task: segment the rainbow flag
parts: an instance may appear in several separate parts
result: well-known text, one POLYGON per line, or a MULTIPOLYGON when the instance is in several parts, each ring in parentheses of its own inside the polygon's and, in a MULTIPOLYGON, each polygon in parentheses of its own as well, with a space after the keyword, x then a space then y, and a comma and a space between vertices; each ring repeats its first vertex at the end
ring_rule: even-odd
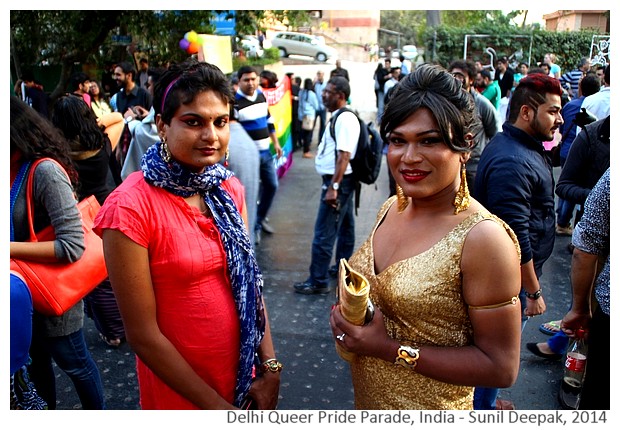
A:
POLYGON ((287 75, 277 82, 277 87, 268 89, 260 88, 265 96, 269 106, 270 113, 275 122, 276 134, 280 145, 283 151, 282 157, 276 158, 275 151, 272 143, 271 150, 279 179, 283 177, 292 164, 293 159, 292 155, 293 151, 292 136, 292 96, 290 79, 287 75))

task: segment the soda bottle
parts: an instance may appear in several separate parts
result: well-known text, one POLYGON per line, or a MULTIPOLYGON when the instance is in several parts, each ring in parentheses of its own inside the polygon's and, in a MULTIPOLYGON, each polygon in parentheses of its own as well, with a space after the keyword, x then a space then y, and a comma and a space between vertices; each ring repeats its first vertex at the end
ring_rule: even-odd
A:
POLYGON ((560 400, 564 407, 571 409, 578 409, 581 391, 586 369, 587 355, 587 346, 585 340, 585 330, 579 329, 575 334, 575 339, 570 345, 567 351, 563 378, 560 395, 560 400))

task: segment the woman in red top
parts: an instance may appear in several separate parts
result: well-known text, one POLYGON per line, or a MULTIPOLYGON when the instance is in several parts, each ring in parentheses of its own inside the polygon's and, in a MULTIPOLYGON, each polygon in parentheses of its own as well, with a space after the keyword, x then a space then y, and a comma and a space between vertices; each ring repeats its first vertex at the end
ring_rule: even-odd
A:
POLYGON ((125 325, 127 340, 136 353, 142 409, 229 409, 240 406, 250 397, 258 409, 274 409, 277 402, 282 365, 276 360, 262 294, 262 280, 244 222, 247 218, 243 186, 219 161, 227 154, 229 137, 229 105, 233 94, 226 78, 217 67, 201 62, 189 61, 172 67, 164 73, 155 88, 154 105, 161 142, 150 147, 142 160, 142 170, 131 174, 107 199, 96 220, 96 231, 102 235, 108 272, 125 325))

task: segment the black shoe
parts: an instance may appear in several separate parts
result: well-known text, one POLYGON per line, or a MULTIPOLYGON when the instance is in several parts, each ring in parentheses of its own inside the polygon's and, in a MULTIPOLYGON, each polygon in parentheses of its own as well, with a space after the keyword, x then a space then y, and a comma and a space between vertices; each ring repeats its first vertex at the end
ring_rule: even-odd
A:
POLYGON ((307 281, 294 284, 294 288, 296 293, 307 295, 318 294, 327 294, 331 289, 327 286, 323 286, 323 287, 315 285, 307 281))
POLYGON ((556 361, 561 359, 562 358, 562 354, 550 353, 552 354, 545 353, 541 351, 537 345, 537 343, 527 343, 526 345, 527 349, 535 355, 549 360, 554 360, 556 361))
POLYGON ((337 278, 338 274, 339 271, 338 266, 333 266, 328 269, 328 273, 330 277, 334 279, 337 278))
POLYGON ((262 230, 266 233, 271 234, 273 234, 275 231, 266 220, 263 220, 261 223, 262 230))

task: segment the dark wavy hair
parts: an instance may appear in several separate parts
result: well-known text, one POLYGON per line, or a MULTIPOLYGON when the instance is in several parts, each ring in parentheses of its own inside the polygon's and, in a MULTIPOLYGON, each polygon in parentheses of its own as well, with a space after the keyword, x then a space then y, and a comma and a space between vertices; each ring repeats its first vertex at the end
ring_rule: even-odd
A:
POLYGON ((546 102, 547 94, 562 96, 562 89, 559 80, 551 76, 540 73, 529 73, 520 80, 511 97, 509 109, 510 111, 508 120, 510 124, 514 124, 518 117, 521 107, 525 105, 530 107, 535 110, 542 104, 546 102))
POLYGON ((44 118, 32 108, 14 96, 10 96, 10 152, 11 156, 17 151, 21 152, 24 161, 30 161, 42 158, 51 158, 58 162, 65 170, 74 186, 78 184, 78 174, 69 155, 70 151, 69 143, 58 129, 48 120, 44 118))
POLYGON ((164 123, 169 124, 175 113, 182 104, 190 104, 198 94, 207 91, 214 91, 224 103, 230 104, 233 100, 233 92, 229 81, 220 69, 216 66, 208 63, 191 59, 182 63, 173 65, 165 71, 155 85, 153 105, 156 114, 160 114, 164 123))
POLYGON ((423 64, 400 81, 394 88, 389 102, 385 107, 380 127, 381 136, 386 142, 389 134, 412 114, 419 109, 428 108, 437 121, 442 138, 448 147, 454 152, 470 152, 474 144, 465 140, 465 134, 471 133, 476 137, 481 127, 481 123, 475 109, 475 104, 472 96, 462 88, 461 83, 442 67, 437 65, 423 64))
POLYGON ((71 95, 67 95, 59 98, 53 106, 51 121, 63 134, 74 150, 87 151, 99 149, 104 147, 106 136, 103 131, 99 126, 95 115, 91 108, 84 102, 82 98, 71 95))

